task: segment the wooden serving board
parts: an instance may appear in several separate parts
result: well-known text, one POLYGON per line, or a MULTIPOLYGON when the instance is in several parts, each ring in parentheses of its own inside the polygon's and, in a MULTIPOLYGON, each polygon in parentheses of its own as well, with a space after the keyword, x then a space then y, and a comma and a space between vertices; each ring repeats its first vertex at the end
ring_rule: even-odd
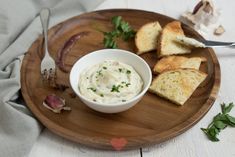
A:
MULTIPOLYGON (((178 135, 186 131, 201 119, 207 112, 213 104, 219 89, 220 81, 220 67, 216 56, 212 49, 194 49, 192 53, 186 56, 202 56, 207 58, 207 62, 202 64, 200 70, 208 74, 207 78, 193 94, 184 106, 178 106, 170 102, 151 93, 147 93, 139 103, 127 111, 116 114, 106 114, 97 112, 89 108, 80 101, 78 97, 73 97, 71 87, 63 91, 54 89, 43 84, 40 74, 40 65, 42 54, 42 35, 32 44, 24 58, 21 70, 21 77, 22 93, 27 105, 39 120, 49 129, 55 133, 73 141, 89 146, 105 149, 113 149, 112 144, 115 145, 115 141, 125 147, 122 149, 131 149, 165 141, 178 135), (72 111, 59 114, 55 114, 43 106, 42 103, 46 96, 53 93, 66 99, 66 104, 72 108, 72 111)), ((67 20, 55 26, 49 30, 49 51, 56 60, 58 53, 68 39, 75 34, 83 32, 90 32, 85 36, 78 40, 65 57, 65 63, 69 70, 75 62, 81 57, 95 50, 102 49, 103 34, 99 31, 111 31, 113 27, 110 21, 113 16, 120 15, 136 30, 146 23, 157 20, 163 26, 174 19, 157 13, 137 10, 119 9, 115 10, 105 10, 86 13, 67 20)), ((156 52, 154 51, 141 55, 146 61, 152 69, 157 60, 156 52)), ((69 86, 69 73, 65 73, 57 69, 57 82, 69 86)), ((133 41, 126 42, 118 41, 119 48, 131 51, 135 51, 135 46, 133 41)), ((203 39, 200 35, 187 26, 182 25, 186 35, 198 39, 203 39)))

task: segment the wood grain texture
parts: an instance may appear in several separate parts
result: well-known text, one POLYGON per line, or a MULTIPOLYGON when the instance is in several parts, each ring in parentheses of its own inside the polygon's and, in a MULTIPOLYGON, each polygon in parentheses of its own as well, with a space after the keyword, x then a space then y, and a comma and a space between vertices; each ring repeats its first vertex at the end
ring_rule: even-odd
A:
MULTIPOLYGON (((130 149, 137 148, 151 144, 165 141, 182 133, 191 127, 201 119, 210 108, 215 100, 220 84, 220 70, 218 61, 212 49, 195 49, 193 53, 187 56, 202 56, 207 58, 207 62, 203 64, 200 70, 208 74, 207 78, 193 94, 191 98, 181 107, 174 105, 168 101, 148 92, 141 101, 134 107, 127 111, 117 114, 103 114, 92 110, 85 106, 78 98, 71 98, 71 89, 67 89, 65 93, 48 87, 43 84, 40 77, 40 64, 42 41, 41 35, 32 45, 24 58, 21 70, 21 74, 22 94, 28 106, 38 119, 48 128, 55 133, 71 140, 93 147, 107 149, 113 149, 110 143, 111 139, 120 137, 125 138, 128 142, 124 149, 130 149), (66 99, 67 104, 72 108, 72 112, 64 112, 61 114, 55 114, 43 107, 42 104, 44 98, 50 93, 54 93, 66 99)), ((88 13, 75 17, 57 25, 49 30, 49 49, 55 59, 58 52, 66 41, 73 35, 80 32, 89 32, 89 35, 83 38, 76 43, 68 54, 65 60, 66 66, 70 69, 75 61, 84 55, 95 50, 103 48, 102 44, 103 34, 97 30, 109 31, 113 28, 110 22, 111 16, 120 15, 133 26, 136 30, 146 23, 151 21, 158 20, 162 26, 174 19, 156 13, 137 10, 116 9, 118 10, 107 10, 88 13)), ((151 52, 140 56, 146 60, 151 68, 157 60, 156 52, 151 52)), ((68 73, 64 73, 58 70, 58 83, 62 83, 69 86, 68 73)), ((202 39, 203 38, 187 26, 183 25, 186 36, 202 39)), ((120 48, 125 49, 133 52, 135 48, 133 41, 126 43, 119 41, 120 48)))

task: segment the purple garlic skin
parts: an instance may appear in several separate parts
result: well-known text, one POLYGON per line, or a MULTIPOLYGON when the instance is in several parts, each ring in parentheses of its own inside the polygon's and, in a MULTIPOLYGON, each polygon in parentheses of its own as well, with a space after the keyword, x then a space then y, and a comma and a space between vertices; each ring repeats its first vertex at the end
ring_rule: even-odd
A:
POLYGON ((63 110, 71 110, 71 108, 70 107, 66 107, 65 102, 65 100, 53 94, 49 95, 45 98, 45 99, 43 103, 44 106, 50 110, 56 113, 60 113, 62 109, 63 110))
POLYGON ((45 100, 45 103, 52 108, 55 109, 63 107, 65 105, 63 101, 62 102, 61 98, 55 95, 48 95, 45 100))
POLYGON ((67 73, 70 71, 69 69, 65 67, 65 59, 66 55, 70 52, 73 47, 79 39, 88 35, 90 33, 88 32, 81 32, 79 33, 78 33, 69 38, 65 43, 58 53, 57 59, 56 62, 59 69, 64 72, 67 73))
POLYGON ((191 13, 194 15, 201 9, 203 9, 204 12, 209 14, 213 12, 214 11, 214 7, 211 1, 205 0, 204 1, 200 1, 194 8, 193 12, 191 13))
POLYGON ((203 2, 201 0, 194 8, 192 13, 193 15, 197 13, 199 9, 203 6, 203 2))

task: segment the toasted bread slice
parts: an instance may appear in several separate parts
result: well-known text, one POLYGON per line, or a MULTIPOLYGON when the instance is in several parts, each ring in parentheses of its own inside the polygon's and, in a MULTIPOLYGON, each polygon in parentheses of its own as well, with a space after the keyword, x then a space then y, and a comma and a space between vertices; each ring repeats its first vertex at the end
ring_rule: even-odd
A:
POLYGON ((157 43, 157 49, 158 57, 161 57, 176 54, 183 54, 190 53, 191 51, 191 47, 189 47, 189 46, 176 41, 176 37, 179 36, 185 36, 183 31, 181 27, 181 23, 178 21, 175 21, 168 23, 163 29, 159 37, 159 39, 157 43))
POLYGON ((201 63, 202 62, 206 61, 206 58, 202 57, 195 57, 189 58, 181 56, 170 56, 160 59, 155 65, 153 71, 154 74, 160 73, 164 72, 163 71, 176 69, 181 68, 188 68, 195 69, 199 70, 201 63))
POLYGON ((179 105, 183 105, 189 98, 196 89, 205 79, 207 75, 207 74, 204 73, 198 70, 192 69, 176 69, 174 70, 166 71, 157 76, 153 81, 149 89, 149 91, 154 93, 171 101, 179 105))
POLYGON ((137 54, 139 55, 152 50, 155 50, 157 45, 157 39, 162 29, 159 23, 160 22, 154 21, 156 22, 151 22, 144 25, 137 31, 135 39, 135 43, 137 48, 137 54))

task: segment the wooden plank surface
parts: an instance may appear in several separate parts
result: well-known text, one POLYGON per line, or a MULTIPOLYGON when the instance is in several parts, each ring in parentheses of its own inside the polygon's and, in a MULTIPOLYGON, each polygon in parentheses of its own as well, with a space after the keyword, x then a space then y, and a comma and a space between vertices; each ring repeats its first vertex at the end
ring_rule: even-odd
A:
MULTIPOLYGON (((221 141, 217 143, 213 143, 208 140, 200 130, 201 127, 206 127, 210 122, 214 115, 220 111, 219 103, 235 101, 234 92, 235 94, 235 70, 234 66, 235 60, 235 50, 229 49, 215 49, 220 62, 222 79, 220 91, 219 95, 215 104, 204 118, 196 125, 185 133, 169 141, 147 148, 143 148, 143 156, 146 157, 208 157, 212 156, 217 157, 223 156, 224 157, 230 157, 235 156, 235 149, 233 148, 235 144, 235 134, 234 129, 230 128, 225 129, 220 135, 219 137, 221 141)), ((94 157, 98 156, 103 157, 109 156, 128 157, 140 157, 140 153, 139 150, 120 152, 114 152, 97 150, 85 147, 66 140, 53 134, 46 129, 39 138, 37 143, 34 146, 29 156, 34 157, 44 156, 45 157, 58 157, 62 156, 71 157, 94 157)), ((192 9, 193 5, 198 1, 194 0, 190 1, 186 0, 180 0, 176 1, 172 0, 130 0, 126 1, 124 0, 118 1, 112 0, 108 0, 101 5, 98 9, 109 8, 118 8, 123 7, 141 9, 154 11, 171 16, 175 18, 179 17, 180 13, 188 9, 192 9)), ((220 37, 208 36, 208 39, 228 41, 234 41, 235 32, 234 34, 235 23, 231 20, 231 14, 235 14, 234 7, 235 9, 235 1, 231 0, 224 1, 216 0, 216 5, 220 8, 222 13, 221 18, 222 23, 226 29, 226 33, 220 37)), ((235 115, 235 109, 230 113, 235 115)))

